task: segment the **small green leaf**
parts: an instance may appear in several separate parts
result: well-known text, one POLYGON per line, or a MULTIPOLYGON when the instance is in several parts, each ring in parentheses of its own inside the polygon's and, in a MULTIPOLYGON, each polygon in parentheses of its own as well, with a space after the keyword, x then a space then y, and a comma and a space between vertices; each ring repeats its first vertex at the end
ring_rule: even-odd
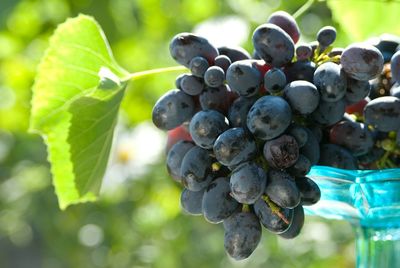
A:
POLYGON ((115 61, 104 34, 100 27, 93 18, 84 15, 80 15, 75 18, 69 19, 58 27, 50 41, 50 45, 40 64, 33 88, 32 108, 31 112, 30 131, 39 133, 43 136, 48 148, 48 157, 51 167, 55 189, 61 209, 65 209, 68 205, 89 201, 94 201, 97 197, 108 160, 119 108, 124 92, 125 84, 120 79, 128 74, 115 61))
POLYGON ((328 0, 328 5, 332 11, 334 20, 341 25, 341 28, 348 34, 352 41, 364 41, 370 37, 379 36, 384 33, 389 33, 397 35, 400 35, 400 29, 398 26, 397 28, 400 5, 398 1, 388 0, 378 1, 342 0, 343 1, 335 0, 328 0))

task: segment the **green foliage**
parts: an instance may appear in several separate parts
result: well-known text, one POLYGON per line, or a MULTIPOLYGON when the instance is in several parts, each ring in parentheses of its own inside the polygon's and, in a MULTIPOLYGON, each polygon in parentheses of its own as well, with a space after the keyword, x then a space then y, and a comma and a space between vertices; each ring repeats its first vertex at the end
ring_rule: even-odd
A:
POLYGON ((109 156, 118 111, 123 94, 124 85, 115 76, 123 77, 126 73, 115 63, 101 27, 90 17, 81 15, 76 18, 69 19, 58 27, 51 40, 50 45, 40 64, 33 90, 31 125, 29 129, 33 132, 39 132, 43 137, 48 147, 49 160, 51 164, 54 183, 60 206, 64 210, 69 204, 95 200, 98 194, 109 156), (114 73, 100 71, 105 66, 114 73), (104 73, 109 77, 100 77, 104 73), (109 87, 114 82, 117 86, 109 87))
POLYGON ((343 30, 347 33, 352 41, 364 41, 370 37, 380 36, 383 33, 388 33, 400 35, 400 29, 398 26, 397 28, 399 12, 399 2, 387 0, 379 1, 371 1, 349 0, 344 1, 332 0, 327 1, 329 7, 331 8, 334 20, 341 25, 343 30))

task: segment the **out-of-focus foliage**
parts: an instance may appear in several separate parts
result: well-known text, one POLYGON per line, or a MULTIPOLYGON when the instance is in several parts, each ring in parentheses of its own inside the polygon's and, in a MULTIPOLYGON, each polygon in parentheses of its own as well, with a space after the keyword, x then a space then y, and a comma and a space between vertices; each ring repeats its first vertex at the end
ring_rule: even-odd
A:
MULTIPOLYGON (((264 232, 262 242, 251 258, 242 262, 233 262, 224 254, 222 226, 207 224, 203 218, 184 215, 179 208, 180 187, 169 178, 163 163, 163 151, 164 135, 145 122, 149 119, 152 105, 161 94, 174 86, 175 74, 164 74, 145 78, 129 85, 123 103, 123 110, 115 141, 113 154, 103 186, 100 202, 70 207, 64 212, 59 211, 50 176, 45 147, 39 137, 26 134, 30 108, 31 88, 38 63, 48 45, 48 39, 58 24, 80 13, 94 16, 104 30, 117 60, 124 68, 132 72, 175 65, 168 52, 168 42, 177 32, 190 31, 209 32, 216 42, 238 42, 251 52, 251 34, 257 25, 264 22, 272 11, 282 9, 294 13, 306 1, 208 0, 201 1, 183 0, 0 0, 0 267, 119 267, 342 267, 354 267, 353 236, 351 226, 342 222, 328 222, 321 219, 308 217, 303 232, 297 239, 288 241, 264 232), (212 34, 210 29, 219 30, 226 34, 212 34)), ((320 27, 333 24, 339 31, 338 45, 343 46, 349 41, 338 24, 332 21, 331 13, 325 2, 315 2, 311 8, 297 20, 303 32, 302 41, 312 41, 320 27)))

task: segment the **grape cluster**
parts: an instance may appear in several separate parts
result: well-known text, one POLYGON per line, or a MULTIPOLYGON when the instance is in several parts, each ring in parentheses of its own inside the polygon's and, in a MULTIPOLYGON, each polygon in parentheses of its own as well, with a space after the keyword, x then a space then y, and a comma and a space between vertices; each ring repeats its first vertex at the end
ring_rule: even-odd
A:
POLYGON ((261 237, 261 226, 285 239, 293 238, 299 234, 304 222, 303 206, 316 204, 322 195, 317 185, 307 175, 313 165, 325 165, 348 169, 371 167, 384 158, 385 163, 396 156, 396 133, 400 128, 400 87, 397 83, 391 91, 393 96, 380 96, 370 101, 369 97, 375 79, 377 85, 391 83, 385 75, 385 63, 391 60, 391 69, 395 80, 400 80, 400 53, 387 44, 356 43, 344 48, 333 48, 332 44, 336 38, 336 30, 330 26, 322 28, 317 35, 317 41, 307 44, 298 44, 300 30, 294 18, 286 12, 279 11, 272 14, 266 23, 256 28, 253 35, 254 52, 252 56, 241 47, 215 47, 204 38, 190 33, 181 33, 172 38, 170 45, 171 56, 180 64, 188 68, 190 72, 178 76, 175 82, 176 88, 165 93, 155 104, 152 115, 153 122, 159 128, 168 131, 167 155, 166 159, 168 172, 175 180, 184 186, 180 199, 183 210, 192 215, 202 215, 210 223, 223 223, 225 234, 224 244, 227 253, 236 260, 245 259, 256 249, 261 237))

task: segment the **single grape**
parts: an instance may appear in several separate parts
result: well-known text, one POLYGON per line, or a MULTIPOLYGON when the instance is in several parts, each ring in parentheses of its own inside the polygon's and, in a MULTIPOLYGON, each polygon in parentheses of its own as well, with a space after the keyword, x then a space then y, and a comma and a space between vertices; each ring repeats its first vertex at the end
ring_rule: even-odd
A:
POLYGON ((271 69, 265 73, 264 78, 264 87, 268 92, 272 93, 276 93, 282 90, 285 86, 287 84, 286 77, 283 71, 277 68, 273 68, 271 69))
POLYGON ((231 189, 230 188, 228 179, 224 177, 220 177, 211 182, 204 193, 203 199, 200 203, 202 207, 203 214, 205 218, 208 222, 216 224, 221 222, 230 216, 236 211, 240 208, 238 203, 231 197, 230 193, 231 189))
POLYGON ((311 163, 309 159, 305 156, 303 154, 299 154, 299 156, 295 164, 288 168, 287 170, 292 176, 299 177, 306 176, 309 172, 311 169, 311 163))
POLYGON ((215 156, 220 163, 224 165, 229 167, 233 167, 243 162, 249 161, 255 157, 257 153, 257 147, 255 142, 251 135, 246 131, 242 128, 230 128, 221 134, 216 140, 214 144, 213 149, 215 156))
POLYGON ((155 126, 161 129, 166 130, 170 130, 177 127, 186 121, 190 120, 190 119, 194 113, 195 107, 194 101, 190 96, 179 90, 175 89, 176 90, 171 90, 164 94, 156 103, 153 108, 152 115, 152 120, 155 126))
POLYGON ((288 83, 292 82, 296 80, 304 80, 313 83, 313 79, 315 70, 316 70, 316 66, 314 62, 308 61, 297 61, 295 62, 287 65, 284 70, 287 80, 288 83))
POLYGON ((316 110, 311 115, 314 120, 318 123, 322 125, 329 126, 334 124, 338 122, 342 119, 345 112, 346 103, 344 99, 340 99, 339 101, 335 102, 326 102, 321 100, 316 110))
POLYGON ((197 77, 202 78, 203 78, 205 73, 209 66, 209 65, 208 61, 204 58, 200 56, 199 56, 192 58, 189 64, 189 68, 192 74, 197 77))
POLYGON ((264 192, 267 180, 267 176, 264 170, 256 164, 252 162, 247 162, 240 165, 232 171, 230 179, 231 194, 239 203, 246 204, 252 204, 259 199, 264 192))
POLYGON ((400 129, 400 99, 392 96, 387 96, 383 97, 377 98, 371 101, 365 106, 364 110, 365 124, 371 125, 375 128, 380 131, 386 132, 393 131, 400 129))
POLYGON ((199 191, 207 187, 213 178, 211 172, 212 159, 208 151, 197 146, 193 146, 185 155, 182 161, 181 168, 181 176, 183 185, 190 191, 199 191))
POLYGON ((317 41, 319 42, 320 46, 325 47, 325 48, 331 45, 336 39, 336 30, 334 27, 330 26, 325 26, 318 31, 317 36, 317 41))
POLYGON ((400 51, 399 49, 391 58, 391 69, 392 77, 396 82, 400 83, 400 51))
POLYGON ((205 73, 204 78, 204 82, 210 87, 217 87, 222 86, 225 80, 225 75, 224 71, 221 67, 215 66, 210 66, 205 73))
POLYGON ((299 235, 304 224, 304 210, 301 204, 298 205, 298 206, 293 209, 293 217, 290 225, 288 229, 284 232, 278 235, 282 237, 282 238, 289 239, 295 238, 295 237, 299 235))
POLYGON ((319 90, 321 94, 321 99, 326 102, 335 102, 341 99, 345 96, 346 92, 347 82, 345 74, 340 66, 332 62, 327 62, 320 65, 316 70, 314 74, 314 79, 313 81, 315 85, 319 90))
POLYGON ((182 89, 181 86, 181 82, 183 78, 191 74, 185 73, 182 74, 178 76, 177 77, 175 81, 175 85, 177 87, 175 88, 182 89))
POLYGON ((376 48, 371 45, 367 44, 359 43, 355 43, 345 48, 341 56, 341 63, 343 68, 347 75, 354 79, 358 80, 367 81, 372 79, 382 72, 384 62, 383 57, 380 51, 376 48))
POLYGON ((231 64, 228 69, 226 75, 226 79, 227 83, 231 89, 239 94, 239 95, 247 97, 253 96, 258 93, 260 85, 261 85, 262 79, 261 75, 257 68, 253 65, 254 61, 252 60, 240 60, 242 61, 237 61, 231 64))
POLYGON ((290 83, 284 88, 284 97, 287 101, 294 112, 305 115, 312 113, 318 106, 320 98, 320 95, 317 88, 311 83, 307 81, 302 80, 298 80, 290 83))
POLYGON ((351 103, 356 103, 362 100, 366 97, 367 97, 370 92, 371 86, 369 82, 367 81, 361 81, 350 78, 348 78, 347 81, 347 88, 345 96, 346 100, 351 103))
POLYGON ((200 94, 199 99, 200 104, 202 109, 206 110, 210 109, 215 110, 225 115, 226 115, 230 106, 231 100, 231 93, 232 93, 229 88, 225 85, 222 85, 218 87, 205 87, 202 93, 200 94))
POLYGON ((223 70, 225 74, 227 70, 231 64, 232 63, 229 57, 225 55, 220 55, 216 57, 214 62, 215 66, 217 66, 223 69, 223 70))
POLYGON ((194 145, 192 142, 186 141, 179 141, 171 147, 171 148, 168 152, 166 159, 166 164, 168 172, 176 181, 181 182, 181 169, 182 161, 185 155, 194 145))
POLYGON ((300 148, 304 146, 307 142, 308 137, 308 133, 305 127, 299 125, 293 124, 291 124, 287 130, 286 133, 294 137, 299 147, 300 148))
POLYGON ((273 233, 278 234, 282 233, 288 229, 293 217, 293 210, 285 208, 279 208, 279 212, 284 218, 283 220, 275 211, 274 213, 273 209, 261 198, 254 203, 254 211, 260 220, 261 224, 267 229, 273 233))
POLYGON ((397 35, 387 34, 382 34, 378 39, 378 43, 372 44, 382 53, 385 62, 390 62, 392 57, 398 50, 398 48, 400 44, 400 39, 397 35))
POLYGON ((229 217, 230 218, 225 219, 223 223, 225 231, 224 244, 225 249, 229 256, 236 260, 240 260, 248 258, 256 248, 260 241, 262 233, 261 226, 259 221, 256 215, 251 212, 238 212, 229 217))
POLYGON ((300 31, 298 26, 294 18, 288 13, 284 11, 277 11, 273 13, 272 13, 268 19, 268 23, 271 23, 276 25, 283 29, 286 33, 290 36, 294 43, 297 43, 300 37, 300 31))
POLYGON ((334 144, 323 144, 321 147, 319 165, 328 166, 344 169, 347 169, 352 170, 357 169, 357 164, 356 159, 349 151, 342 147, 334 144))
POLYGON ((253 34, 253 43, 254 47, 258 54, 266 63, 271 65, 274 67, 281 67, 291 61, 294 55, 294 44, 292 38, 281 28, 275 24, 267 23, 268 24, 263 24, 257 27, 253 34))
POLYGON ((180 87, 186 94, 194 96, 198 95, 202 92, 204 88, 204 85, 203 80, 193 75, 187 75, 183 77, 182 78, 180 82, 181 83, 180 87))
POLYGON ((307 133, 307 141, 304 146, 302 146, 300 150, 300 154, 303 154, 306 158, 310 160, 311 164, 311 165, 315 165, 318 163, 320 156, 320 151, 319 142, 315 135, 312 131, 307 128, 303 128, 307 133))
POLYGON ((247 123, 247 115, 250 109, 257 99, 255 98, 240 97, 234 101, 230 107, 228 113, 228 118, 231 126, 234 127, 238 127, 247 128, 246 121, 247 123))
POLYGON ((291 123, 292 116, 292 112, 289 105, 283 98, 276 96, 263 96, 256 101, 250 110, 247 117, 247 125, 248 129, 252 132, 254 136, 263 140, 267 140, 272 139, 278 136, 284 132, 291 123))
POLYGON ((357 122, 345 121, 341 121, 333 126, 330 130, 329 136, 330 138, 330 142, 344 147, 350 151, 354 156, 359 156, 367 153, 371 150, 374 145, 373 137, 371 132, 365 124, 357 122))
POLYGON ((296 141, 292 136, 284 134, 277 138, 267 141, 264 146, 263 153, 264 157, 267 161, 270 167, 278 169, 284 169, 289 167, 296 163, 299 153, 299 149, 298 145, 296 141))
POLYGON ((223 46, 218 48, 219 54, 224 55, 226 55, 230 59, 232 63, 237 61, 251 59, 251 57, 249 53, 243 48, 238 46, 236 47, 223 46))
POLYGON ((194 57, 200 56, 207 59, 208 63, 212 64, 215 58, 219 55, 218 50, 209 43, 208 40, 200 36, 190 33, 181 33, 174 36, 170 43, 169 48, 172 58, 182 65, 189 68, 190 62, 194 57))
POLYGON ((344 50, 344 48, 336 47, 332 49, 328 54, 329 57, 341 56, 344 50))
POLYGON ((211 149, 215 141, 220 134, 229 128, 228 122, 224 116, 220 113, 214 110, 203 110, 195 114, 192 119, 189 126, 189 130, 193 140, 197 146, 207 149, 211 149))
POLYGON ((400 98, 400 85, 397 83, 396 83, 391 87, 390 91, 390 95, 395 97, 400 98))
POLYGON ((183 124, 171 130, 167 131, 167 137, 166 148, 166 152, 167 154, 174 144, 175 145, 177 142, 182 141, 193 141, 187 128, 188 127, 187 124, 183 124))
POLYGON ((304 61, 309 60, 312 56, 313 52, 311 46, 307 44, 302 44, 297 46, 295 52, 296 52, 296 56, 298 61, 304 61))
POLYGON ((199 191, 194 192, 187 189, 183 189, 182 194, 181 192, 180 202, 182 209, 187 213, 191 215, 202 215, 202 202, 204 193, 204 189, 199 191))
POLYGON ((294 178, 287 173, 283 171, 281 171, 270 169, 268 173, 268 180, 265 192, 272 201, 279 206, 283 208, 293 208, 297 206, 300 202, 300 193, 295 183, 294 178))
POLYGON ((307 177, 299 177, 295 179, 296 185, 300 192, 301 196, 301 204, 304 205, 311 205, 315 204, 320 200, 321 194, 320 188, 318 186, 313 180, 307 177))

